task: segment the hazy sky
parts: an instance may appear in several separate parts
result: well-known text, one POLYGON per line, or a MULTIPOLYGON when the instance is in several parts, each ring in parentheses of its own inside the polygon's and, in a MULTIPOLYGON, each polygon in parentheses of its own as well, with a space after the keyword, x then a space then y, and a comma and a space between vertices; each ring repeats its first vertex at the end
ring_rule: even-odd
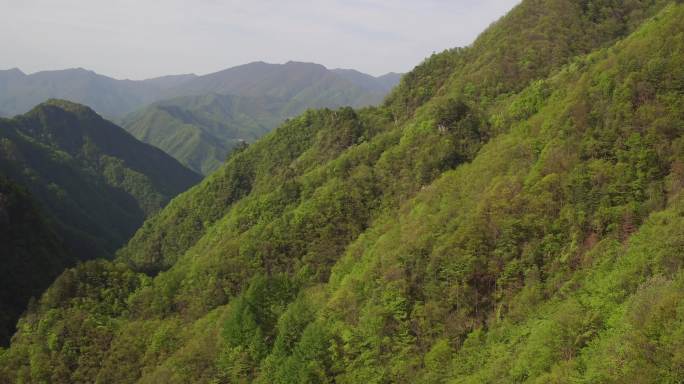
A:
POLYGON ((118 78, 140 79, 169 74, 184 73, 202 74, 253 61, 280 63, 291 60, 321 63, 330 68, 352 68, 376 75, 392 71, 405 73, 434 51, 470 44, 479 33, 513 7, 520 0, 223 0, 0 0, 0 69, 18 67, 28 74, 40 70, 82 67, 118 78))

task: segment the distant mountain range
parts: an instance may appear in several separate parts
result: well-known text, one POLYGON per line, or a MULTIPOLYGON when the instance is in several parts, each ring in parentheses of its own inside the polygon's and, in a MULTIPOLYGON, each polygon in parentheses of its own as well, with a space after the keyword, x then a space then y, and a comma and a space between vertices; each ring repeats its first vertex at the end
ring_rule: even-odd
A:
POLYGON ((399 76, 395 74, 390 74, 380 77, 375 77, 352 70, 330 70, 319 64, 296 62, 289 62, 285 64, 272 64, 261 62, 254 62, 192 79, 171 90, 172 96, 199 95, 210 93, 227 94, 250 97, 258 97, 267 96, 289 101, 289 112, 296 115, 301 109, 312 108, 347 106, 360 107, 379 103, 394 85, 398 84, 399 76))
POLYGON ((118 80, 81 68, 51 71, 45 71, 27 75, 15 68, 10 70, 0 71, 0 116, 8 117, 27 112, 36 105, 50 98, 66 99, 90 106, 99 113, 110 118, 124 115, 144 105, 160 99, 166 91, 196 77, 192 75, 171 76, 142 81, 118 80))
POLYGON ((391 73, 378 77, 347 69, 329 69, 319 64, 296 62, 277 64, 254 62, 202 76, 188 75, 168 76, 139 81, 113 79, 84 69, 73 69, 40 72, 28 75, 17 69, 0 71, 0 116, 10 116, 27 111, 35 105, 49 98, 60 98, 87 105, 104 116, 119 122, 137 138, 162 149, 195 171, 207 174, 219 166, 236 143, 243 141, 250 142, 273 129, 286 118, 295 116, 309 108, 336 108, 342 106, 363 107, 380 103, 388 92, 399 82, 401 74, 391 73))
POLYGON ((346 105, 357 107, 379 103, 390 89, 399 82, 400 75, 393 72, 377 78, 354 70, 328 69, 318 64, 298 62, 289 62, 285 64, 270 64, 262 62, 254 62, 201 76, 186 74, 160 77, 144 80, 118 80, 82 68, 48 71, 26 74, 19 69, 0 70, 0 116, 8 117, 26 112, 36 105, 50 98, 60 98, 87 105, 107 118, 119 118, 153 102, 176 97, 214 93, 254 97, 269 96, 293 100, 293 109, 304 104, 306 108, 331 107, 346 105))

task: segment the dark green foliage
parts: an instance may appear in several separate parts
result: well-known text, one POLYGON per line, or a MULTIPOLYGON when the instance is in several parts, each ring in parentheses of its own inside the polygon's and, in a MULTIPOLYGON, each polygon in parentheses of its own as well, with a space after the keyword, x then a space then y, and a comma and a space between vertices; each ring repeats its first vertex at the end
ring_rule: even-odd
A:
POLYGON ((0 270, 0 345, 7 345, 12 334, 19 315, 26 309, 30 298, 37 298, 66 267, 75 263, 75 259, 70 255, 50 224, 44 218, 27 192, 0 176, 0 245, 0 259, 2 263, 0 270))
POLYGON ((199 181, 199 177, 156 148, 140 143, 120 128, 102 119, 87 107, 59 100, 52 100, 37 107, 27 114, 8 120, 0 120, 0 172, 28 189, 57 223, 61 234, 76 256, 82 260, 112 255, 132 234, 147 216, 154 214, 174 196, 199 181))
POLYGON ((225 377, 232 382, 249 382, 253 381, 257 373, 255 369, 261 360, 267 356, 274 340, 277 321, 284 311, 287 303, 291 301, 297 288, 286 276, 281 275, 271 278, 267 278, 260 276, 254 278, 244 294, 233 300, 223 327, 222 335, 225 340, 225 348, 219 357, 217 364, 225 377))
MULTIPOLYGON (((621 382, 674 383, 682 381, 682 288, 684 153, 684 37, 684 6, 660 2, 527 0, 483 34, 472 47, 435 56, 405 77, 385 106, 354 111, 348 108, 306 112, 229 158, 224 166, 149 220, 118 256, 132 269, 110 264, 142 282, 131 289, 123 307, 114 299, 111 312, 87 300, 85 317, 92 320, 105 313, 115 332, 102 360, 127 357, 117 370, 112 364, 91 365, 89 353, 65 372, 90 382, 113 376, 124 382, 397 383, 570 383, 621 382), (134 336, 146 342, 128 342, 134 336)), ((64 309, 53 313, 43 308, 27 317, 12 346, 0 358, 6 380, 39 379, 38 369, 71 363, 74 355, 62 352, 46 357, 38 353, 50 339, 38 333, 58 331, 62 325, 39 324, 82 307, 66 295, 64 309)), ((72 331, 79 335, 92 329, 85 322, 72 331)), ((74 339, 84 346, 101 336, 74 339)))
POLYGON ((4 225, 2 243, 2 287, 0 341, 5 344, 13 332, 17 318, 26 308, 31 297, 38 297, 63 270, 81 260, 111 256, 132 234, 147 216, 154 214, 171 198, 199 180, 199 176, 186 169, 161 151, 138 142, 120 128, 102 119, 86 107, 58 100, 52 100, 37 107, 28 113, 10 120, 0 120, 0 174, 25 187, 40 204, 40 213, 26 194, 1 177, 4 225), (47 225, 44 218, 50 218, 47 225))

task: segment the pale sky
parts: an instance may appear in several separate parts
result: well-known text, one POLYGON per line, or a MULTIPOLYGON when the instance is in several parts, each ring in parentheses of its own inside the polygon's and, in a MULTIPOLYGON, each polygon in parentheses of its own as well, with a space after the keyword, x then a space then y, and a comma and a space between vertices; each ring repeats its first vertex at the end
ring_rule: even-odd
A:
POLYGON ((319 63, 331 68, 351 68, 375 75, 391 72, 406 72, 432 53, 448 48, 469 45, 478 34, 517 4, 518 0, 210 0, 0 0, 0 69, 19 68, 28 74, 41 70, 81 67, 117 78, 141 79, 171 74, 190 73, 203 74, 254 61, 281 63, 292 60, 319 63))

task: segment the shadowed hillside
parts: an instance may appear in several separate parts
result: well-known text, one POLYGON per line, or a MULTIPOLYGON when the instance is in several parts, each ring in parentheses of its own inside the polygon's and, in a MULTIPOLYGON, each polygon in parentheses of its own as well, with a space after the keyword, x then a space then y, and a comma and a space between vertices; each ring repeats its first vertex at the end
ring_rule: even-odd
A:
POLYGON ((103 119, 87 107, 65 101, 51 100, 36 107, 26 114, 0 121, 0 172, 19 184, 25 186, 58 223, 63 236, 80 260, 110 255, 129 238, 145 218, 157 212, 173 197, 199 181, 200 177, 158 149, 139 142, 121 128, 103 119))

